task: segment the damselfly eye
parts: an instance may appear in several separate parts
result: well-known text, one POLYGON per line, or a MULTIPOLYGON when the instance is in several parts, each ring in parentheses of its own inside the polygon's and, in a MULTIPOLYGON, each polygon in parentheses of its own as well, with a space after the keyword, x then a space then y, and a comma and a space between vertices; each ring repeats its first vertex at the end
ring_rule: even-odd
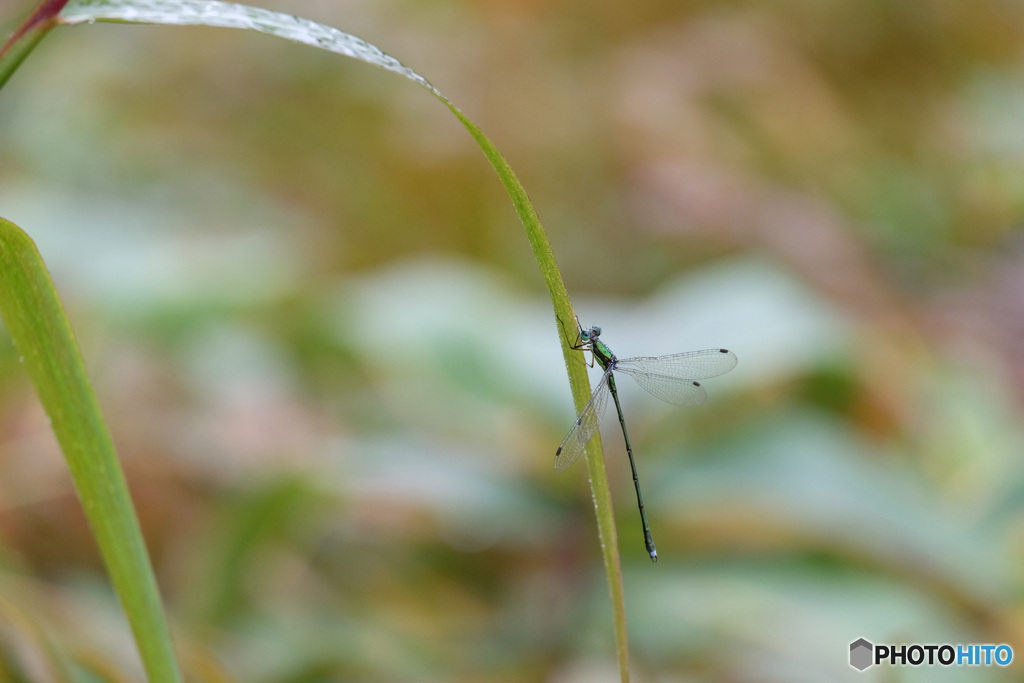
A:
POLYGON ((590 333, 589 336, 592 337, 599 337, 601 334, 601 328, 598 326, 594 326, 590 329, 590 333))

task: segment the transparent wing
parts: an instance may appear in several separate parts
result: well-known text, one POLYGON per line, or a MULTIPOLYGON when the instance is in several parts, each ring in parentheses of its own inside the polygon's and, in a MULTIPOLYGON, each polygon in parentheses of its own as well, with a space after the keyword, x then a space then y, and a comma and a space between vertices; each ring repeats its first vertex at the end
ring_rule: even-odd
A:
POLYGON ((641 372, 680 379, 697 380, 718 376, 727 373, 737 365, 738 359, 733 352, 723 349, 706 349, 702 350, 654 357, 637 357, 617 360, 617 369, 630 374, 641 372))
POLYGON ((615 369, 633 377, 642 388, 662 400, 677 405, 697 405, 704 402, 706 394, 702 386, 694 379, 712 377, 726 373, 738 363, 737 357, 730 351, 722 349, 710 349, 656 357, 638 357, 620 360, 615 364, 615 369))
POLYGON ((554 465, 556 472, 562 472, 572 465, 583 452, 598 428, 600 420, 607 404, 607 400, 610 393, 608 386, 610 371, 606 371, 594 392, 556 452, 554 465))
POLYGON ((688 406, 698 405, 704 402, 706 398, 706 393, 704 389, 698 382, 644 372, 634 369, 625 371, 634 377, 638 384, 647 391, 663 401, 677 405, 688 406))

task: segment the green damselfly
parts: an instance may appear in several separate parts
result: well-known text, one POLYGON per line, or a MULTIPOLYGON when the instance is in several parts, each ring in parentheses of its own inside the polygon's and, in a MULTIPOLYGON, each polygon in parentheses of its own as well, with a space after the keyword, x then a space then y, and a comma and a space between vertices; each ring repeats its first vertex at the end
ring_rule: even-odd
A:
POLYGON ((603 375, 592 395, 556 452, 555 468, 559 473, 572 465, 584 451, 597 430, 610 394, 615 402, 634 481, 646 548, 653 562, 657 562, 657 553, 643 501, 633 454, 616 388, 613 370, 632 376, 642 388, 662 400, 672 404, 689 406, 702 404, 706 398, 705 390, 696 380, 722 375, 735 367, 738 361, 734 353, 725 349, 710 349, 652 357, 638 357, 619 359, 600 338, 601 328, 594 325, 585 331, 577 320, 578 333, 572 349, 591 352, 591 368, 595 359, 604 371, 603 375))

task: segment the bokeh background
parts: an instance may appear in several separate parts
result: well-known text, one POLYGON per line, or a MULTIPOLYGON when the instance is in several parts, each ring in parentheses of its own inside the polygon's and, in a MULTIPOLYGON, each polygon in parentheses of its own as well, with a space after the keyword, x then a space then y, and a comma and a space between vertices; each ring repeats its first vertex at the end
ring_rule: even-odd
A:
MULTIPOLYGON (((644 553, 627 461, 614 420, 604 430, 622 557, 633 674, 636 681, 1015 681, 1022 669, 872 670, 859 675, 846 665, 849 642, 1011 643, 1024 658, 1024 235, 1024 4, 1003 0, 739 1, 282 0, 261 5, 319 20, 366 38, 428 77, 487 133, 519 174, 545 224, 578 314, 624 357, 728 346, 741 360, 732 374, 707 382, 708 403, 687 409, 662 404, 625 380, 620 383, 661 561, 654 567, 644 553)), ((616 681, 611 614, 584 467, 555 475, 552 453, 575 417, 548 299, 510 202, 471 138, 435 99, 393 74, 307 47, 224 29, 95 25, 54 30, 0 94, 0 213, 34 236, 62 293, 124 463, 190 680, 270 683, 334 681, 616 681)), ((52 435, 15 350, 4 337, 0 356, 0 679, 45 680, 50 646, 97 680, 141 680, 140 667, 52 435)), ((0 0, 0 25, 12 31, 33 3, 0 0)))

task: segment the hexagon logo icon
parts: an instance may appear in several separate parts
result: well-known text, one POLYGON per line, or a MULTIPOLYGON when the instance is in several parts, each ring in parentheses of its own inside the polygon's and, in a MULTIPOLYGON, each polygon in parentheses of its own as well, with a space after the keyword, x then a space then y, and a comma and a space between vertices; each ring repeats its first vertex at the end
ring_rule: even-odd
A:
POLYGON ((849 665, 862 672, 873 664, 873 644, 862 637, 850 644, 849 665))

